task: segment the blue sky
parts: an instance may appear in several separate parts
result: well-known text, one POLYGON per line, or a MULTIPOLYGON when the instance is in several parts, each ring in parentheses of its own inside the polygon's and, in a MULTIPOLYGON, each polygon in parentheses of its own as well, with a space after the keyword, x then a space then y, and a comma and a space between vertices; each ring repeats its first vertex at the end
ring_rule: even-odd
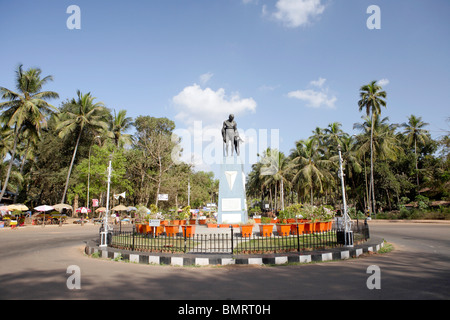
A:
POLYGON ((297 140, 307 138, 316 127, 325 127, 332 122, 340 122, 346 132, 354 135, 353 124, 362 120, 358 109, 359 88, 373 80, 381 81, 387 94, 387 108, 381 112, 394 123, 403 123, 411 113, 423 118, 434 138, 449 130, 450 72, 449 15, 450 4, 449 0, 344 0, 160 0, 101 1, 63 0, 10 1, 0 0, 0 28, 4 35, 0 56, 0 86, 14 89, 14 72, 18 64, 41 68, 44 75, 54 75, 54 80, 46 89, 58 92, 61 99, 52 103, 58 107, 63 100, 74 97, 77 91, 90 92, 112 110, 126 109, 129 116, 149 115, 156 117, 167 117, 175 121, 178 128, 192 129, 194 120, 201 121, 203 128, 218 128, 231 110, 235 115, 241 132, 250 129, 279 130, 281 151, 287 154, 297 140), (68 30, 66 22, 71 15, 65 11, 71 5, 78 5, 81 11, 81 30, 68 30), (371 15, 366 12, 369 5, 378 5, 381 13, 381 29, 368 30, 366 22, 371 15))

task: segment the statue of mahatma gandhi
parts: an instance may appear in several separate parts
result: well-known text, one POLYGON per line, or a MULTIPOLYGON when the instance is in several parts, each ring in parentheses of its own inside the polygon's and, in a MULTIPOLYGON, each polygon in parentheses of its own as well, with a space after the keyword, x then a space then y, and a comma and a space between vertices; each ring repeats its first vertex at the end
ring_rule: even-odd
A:
POLYGON ((234 120, 234 115, 230 114, 228 119, 223 122, 222 133, 223 140, 224 144, 224 156, 228 157, 229 153, 229 149, 231 146, 231 156, 233 156, 236 150, 236 155, 240 156, 240 150, 239 145, 242 140, 239 135, 237 128, 236 122, 234 120))

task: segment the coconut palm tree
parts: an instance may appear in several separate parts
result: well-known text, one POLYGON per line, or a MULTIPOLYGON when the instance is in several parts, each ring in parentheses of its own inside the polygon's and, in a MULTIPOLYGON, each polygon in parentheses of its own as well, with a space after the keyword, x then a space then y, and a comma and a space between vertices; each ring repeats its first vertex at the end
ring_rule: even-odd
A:
MULTIPOLYGON (((370 117, 365 117, 363 123, 355 123, 354 128, 362 131, 362 134, 357 136, 358 142, 357 141, 358 149, 357 153, 362 157, 370 150, 372 154, 372 159, 379 161, 390 160, 394 161, 403 153, 403 149, 400 147, 400 143, 395 133, 397 126, 398 125, 388 124, 388 118, 386 117, 382 119, 376 116, 373 122, 370 117)), ((369 187, 369 194, 373 195, 372 201, 375 201, 373 183, 371 183, 369 187)), ((370 203, 370 196, 369 201, 370 203)))
POLYGON ((421 117, 417 117, 412 115, 408 118, 408 122, 401 125, 404 129, 403 134, 407 135, 406 136, 408 146, 414 145, 415 161, 416 175, 417 187, 419 191, 419 177, 418 166, 417 145, 418 143, 422 144, 426 144, 429 140, 429 132, 422 128, 428 125, 428 123, 423 122, 421 117))
POLYGON ((318 146, 314 139, 310 138, 309 139, 297 141, 295 149, 291 150, 290 159, 291 159, 287 170, 291 171, 293 175, 292 182, 298 184, 300 192, 302 185, 305 189, 309 187, 311 206, 313 203, 313 191, 315 187, 319 189, 319 193, 323 191, 323 182, 333 177, 329 169, 332 163, 329 159, 323 159, 322 155, 323 151, 318 146))
POLYGON ((59 137, 63 138, 74 132, 78 133, 71 161, 67 175, 64 191, 61 199, 61 203, 65 203, 64 202, 67 191, 70 177, 77 151, 83 131, 87 129, 91 129, 98 132, 102 130, 107 130, 108 125, 107 123, 108 111, 102 102, 93 103, 96 98, 90 94, 92 93, 82 94, 78 89, 77 93, 78 99, 73 98, 69 104, 67 110, 61 114, 56 129, 59 133, 59 137))
POLYGON ((122 147, 126 144, 131 144, 132 140, 130 134, 123 134, 128 130, 134 125, 131 117, 126 117, 126 110, 121 110, 116 114, 114 109, 114 115, 111 120, 110 127, 110 131, 114 140, 115 147, 122 147))
POLYGON ((370 213, 376 212, 375 198, 374 191, 373 168, 373 126, 375 118, 381 113, 381 106, 386 107, 386 92, 382 90, 381 86, 377 85, 377 81, 373 81, 369 84, 365 85, 360 88, 360 100, 358 101, 359 111, 366 110, 366 114, 371 117, 372 121, 371 136, 370 144, 371 154, 371 175, 370 182, 371 180, 372 200, 372 204, 370 207, 370 213))
POLYGON ((58 110, 46 101, 52 99, 59 98, 58 93, 51 91, 41 91, 44 85, 53 80, 52 76, 41 77, 42 70, 38 68, 31 68, 25 71, 22 70, 23 65, 19 65, 16 74, 16 87, 18 92, 13 91, 4 87, 0 87, 1 98, 8 101, 0 103, 0 110, 3 110, 1 121, 7 126, 12 128, 14 133, 14 137, 9 165, 0 195, 0 202, 5 194, 13 163, 15 159, 17 146, 21 129, 25 122, 27 122, 36 128, 37 133, 48 125, 45 117, 58 110))

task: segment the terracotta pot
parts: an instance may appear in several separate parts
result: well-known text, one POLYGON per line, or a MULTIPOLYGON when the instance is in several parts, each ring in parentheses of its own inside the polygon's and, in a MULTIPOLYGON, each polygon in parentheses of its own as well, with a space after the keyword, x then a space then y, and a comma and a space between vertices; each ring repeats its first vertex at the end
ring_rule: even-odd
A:
POLYGON ((172 220, 171 223, 173 225, 180 225, 181 224, 181 220, 172 220))
POLYGON ((315 232, 315 223, 311 222, 306 222, 305 225, 305 233, 311 233, 315 232))
POLYGON ((327 222, 327 231, 331 231, 332 229, 333 220, 332 222, 331 220, 327 222))
POLYGON ((305 225, 304 223, 300 223, 298 224, 291 224, 291 234, 296 235, 298 234, 301 235, 305 232, 305 225))
POLYGON ((196 219, 190 219, 189 222, 190 225, 195 225, 196 223, 196 219))
POLYGON ((200 225, 206 225, 206 219, 200 219, 199 222, 200 225))
POLYGON ((278 223, 278 219, 271 219, 271 222, 269 223, 275 223, 273 224, 278 223))
POLYGON ((261 223, 261 218, 254 218, 255 223, 261 223))
POLYGON ((288 236, 290 233, 290 229, 291 229, 290 225, 286 224, 277 224, 276 226, 278 235, 283 236, 288 236))
POLYGON ((179 231, 179 226, 177 225, 167 225, 166 227, 165 225, 165 230, 166 234, 168 237, 172 237, 176 236, 176 235, 179 231))
POLYGON ((136 232, 139 233, 143 233, 142 228, 143 230, 142 226, 144 225, 140 224, 136 224, 136 232))
POLYGON ((148 225, 142 225, 142 232, 143 234, 147 234, 152 232, 152 227, 148 225))
POLYGON ((223 224, 219 224, 219 228, 229 228, 231 224, 225 224, 221 223, 223 224))
POLYGON ((273 229, 273 225, 271 224, 261 224, 259 225, 260 231, 260 235, 264 237, 271 236, 272 234, 273 229))
POLYGON ((181 226, 186 225, 186 220, 180 220, 180 224, 181 226))
POLYGON ((169 221, 165 220, 161 220, 160 223, 161 226, 165 226, 169 224, 169 221))
POLYGON ((183 225, 182 228, 183 236, 187 236, 185 237, 190 238, 195 234, 195 225, 183 225))
POLYGON ((207 228, 217 228, 218 226, 218 224, 216 223, 207 223, 206 226, 207 224, 207 228))
POLYGON ((240 228, 242 236, 243 237, 250 237, 252 235, 253 229, 253 225, 244 225, 240 226, 240 228))
POLYGON ((294 218, 289 218, 288 220, 287 218, 287 223, 291 223, 291 224, 296 222, 294 218))
POLYGON ((155 232, 154 236, 158 236, 165 231, 164 230, 165 227, 161 225, 160 226, 154 227, 150 227, 150 232, 148 233, 153 234, 153 232, 155 232))

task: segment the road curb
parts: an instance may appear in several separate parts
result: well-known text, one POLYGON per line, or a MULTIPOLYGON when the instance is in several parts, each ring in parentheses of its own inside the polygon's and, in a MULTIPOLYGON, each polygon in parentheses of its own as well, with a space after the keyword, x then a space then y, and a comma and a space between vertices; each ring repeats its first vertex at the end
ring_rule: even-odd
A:
POLYGON ((378 238, 373 238, 363 244, 356 245, 350 248, 344 247, 318 251, 306 251, 298 253, 283 253, 251 255, 211 254, 178 254, 160 253, 138 252, 107 247, 99 247, 98 242, 92 240, 86 242, 85 253, 90 256, 97 252, 101 258, 108 259, 115 259, 134 263, 154 265, 185 266, 203 266, 246 265, 280 265, 290 263, 304 263, 321 262, 357 258, 364 254, 377 252, 384 247, 384 239, 378 238))

